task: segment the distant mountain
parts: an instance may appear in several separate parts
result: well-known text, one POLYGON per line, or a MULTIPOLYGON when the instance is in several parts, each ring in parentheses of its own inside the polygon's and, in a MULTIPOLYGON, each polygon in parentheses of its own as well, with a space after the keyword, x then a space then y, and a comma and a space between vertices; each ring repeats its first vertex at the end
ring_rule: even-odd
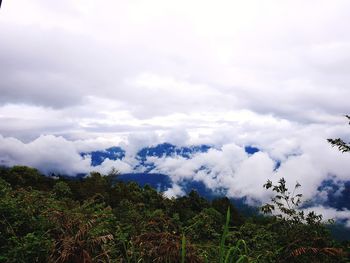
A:
POLYGON ((144 173, 129 173, 125 174, 122 174, 117 177, 117 181, 118 180, 125 182, 135 182, 139 184, 140 186, 144 186, 147 184, 158 190, 163 192, 172 187, 172 182, 169 176, 163 174, 149 173, 148 174, 144 173))
MULTIPOLYGON (((136 153, 135 158, 138 162, 134 167, 135 171, 134 173, 128 173, 119 175, 118 180, 129 182, 133 181, 142 186, 147 184, 161 191, 165 191, 172 187, 172 180, 167 174, 152 173, 152 169, 155 168, 154 164, 146 160, 150 157, 154 157, 159 158, 179 156, 190 160, 195 154, 207 152, 214 147, 207 145, 177 146, 166 142, 160 144, 143 148, 136 153), (141 166, 144 171, 143 173, 137 172, 141 166)), ((195 190, 202 196, 209 200, 211 200, 219 196, 225 196, 227 190, 223 189, 213 190, 205 186, 204 182, 198 181, 184 180, 178 183, 185 193, 189 193, 191 190, 195 190)), ((107 159, 114 160, 122 160, 125 156, 125 150, 120 147, 111 147, 104 150, 83 153, 80 155, 84 156, 91 155, 91 166, 97 166, 101 164, 107 159)), ((249 213, 253 213, 254 209, 246 205, 243 197, 239 199, 232 199, 233 202, 239 207, 249 213)), ((245 150, 250 156, 260 151, 258 148, 251 146, 246 146, 245 150)))
POLYGON ((252 146, 245 146, 245 152, 252 155, 252 154, 256 153, 260 151, 261 150, 257 148, 252 146))
MULTIPOLYGON (((149 157, 154 157, 159 158, 179 156, 190 160, 195 154, 208 152, 214 146, 206 145, 178 146, 165 142, 160 144, 143 148, 138 151, 135 156, 136 164, 133 168, 135 172, 125 174, 121 174, 118 178, 123 181, 134 181, 141 185, 149 184, 153 187, 162 191, 165 191, 172 186, 171 178, 167 175, 154 173, 152 171, 156 165, 148 160, 149 157), (138 172, 142 169, 142 173, 138 172)), ((97 166, 102 164, 104 160, 108 159, 113 160, 124 160, 126 151, 120 147, 111 147, 104 150, 81 153, 82 157, 91 156, 91 166, 97 166)), ((201 195, 208 199, 212 199, 220 195, 224 196, 226 193, 226 189, 213 190, 206 187, 204 183, 199 181, 193 181, 185 180, 179 183, 184 192, 189 193, 192 189, 197 191, 201 195)), ((246 146, 245 150, 250 156, 260 151, 257 147, 250 146, 246 146)), ((202 167, 202 169, 206 169, 206 167, 202 167)))
POLYGON ((193 154, 200 153, 204 153, 208 151, 211 147, 212 146, 206 145, 191 146, 185 147, 180 147, 173 145, 169 143, 164 143, 154 146, 150 147, 146 147, 142 149, 137 153, 137 157, 140 161, 144 161, 149 157, 156 157, 160 158, 164 157, 179 156, 183 157, 187 159, 192 158, 193 154))
POLYGON ((317 204, 320 204, 335 208, 338 210, 342 210, 346 209, 350 210, 350 181, 336 182, 332 179, 327 179, 329 180, 324 180, 318 188, 318 191, 326 192, 327 198, 326 197, 326 202, 323 200, 314 200, 313 202, 317 204))
MULTIPOLYGON (((135 158, 139 161, 140 165, 144 165, 148 157, 155 157, 160 158, 164 157, 179 156, 183 157, 187 159, 191 158, 194 154, 199 153, 204 153, 213 147, 206 145, 197 145, 185 147, 179 147, 169 143, 163 143, 157 145, 143 148, 137 152, 135 158)), ((89 155, 91 156, 91 165, 96 166, 101 165, 105 159, 116 160, 122 160, 125 156, 125 150, 120 147, 115 146, 103 150, 99 150, 90 152, 85 152, 81 153, 81 156, 85 157, 89 155)))
POLYGON ((142 166, 145 170, 145 174, 151 172, 156 166, 151 162, 146 162, 148 157, 155 157, 159 158, 179 156, 184 158, 189 159, 196 153, 204 153, 208 151, 212 146, 204 145, 192 146, 184 147, 180 147, 173 145, 169 143, 164 143, 156 145, 157 146, 146 147, 142 149, 136 154, 136 158, 140 163, 134 168, 137 169, 142 166))
POLYGON ((81 156, 86 157, 84 156, 90 155, 91 157, 91 165, 93 166, 97 166, 102 164, 105 159, 115 160, 119 159, 123 159, 125 156, 125 152, 122 148, 118 147, 111 147, 104 150, 81 153, 81 156))
MULTIPOLYGON (((156 165, 148 160, 149 156, 159 158, 179 156, 190 160, 195 154, 208 152, 214 146, 204 145, 197 145, 181 147, 166 142, 161 144, 143 148, 137 152, 135 156, 136 164, 134 167, 134 172, 119 175, 119 180, 126 181, 134 181, 141 185, 148 184, 161 191, 165 191, 173 186, 171 179, 168 175, 153 173, 152 171, 156 165), (138 172, 142 169, 142 173, 138 172)), ((350 209, 350 181, 344 182, 340 189, 339 183, 332 180, 324 180, 317 190, 326 192, 327 199, 313 200, 309 202, 306 206, 322 205, 338 209, 336 210, 350 209)), ((116 160, 124 160, 126 151, 120 147, 111 147, 104 150, 81 153, 82 156, 91 156, 91 165, 96 166, 101 165, 105 159, 116 160)), ((193 181, 185 180, 179 183, 184 192, 188 193, 193 189, 197 191, 201 195, 208 199, 212 199, 221 195, 225 195, 225 189, 213 190, 206 187, 204 183, 199 181, 193 181)), ((247 154, 252 155, 261 151, 259 148, 249 145, 244 148, 247 154)), ((245 207, 243 199, 234 200, 238 206, 245 207)), ((281 162, 276 159, 275 170, 280 167, 281 162)))
MULTIPOLYGON (((127 174, 120 174, 116 179, 124 182, 135 182, 142 186, 149 185, 159 191, 165 192, 167 190, 172 187, 172 182, 169 176, 163 174, 147 173, 129 173, 127 174)), ((220 189, 214 192, 211 188, 206 187, 204 183, 200 181, 193 181, 185 180, 180 183, 180 185, 183 191, 187 194, 194 190, 201 196, 208 200, 212 200, 216 198, 226 196, 226 192, 225 189, 220 189)), ((230 199, 243 215, 247 216, 251 216, 256 215, 259 213, 257 208, 252 206, 247 205, 245 196, 242 198, 232 198, 230 199)))
MULTIPOLYGON (((195 154, 200 153, 205 153, 209 151, 213 147, 205 144, 201 145, 184 146, 180 147, 166 142, 158 145, 143 148, 136 153, 136 158, 142 166, 145 163, 148 157, 155 157, 160 158, 167 157, 180 156, 184 158, 189 159, 195 154)), ((85 157, 89 154, 91 157, 91 165, 96 166, 101 165, 105 159, 116 160, 122 160, 125 156, 125 150, 120 147, 115 146, 103 150, 99 150, 90 152, 85 152, 81 153, 81 156, 85 157)), ((257 148, 252 146, 246 146, 245 149, 246 152, 251 155, 255 153, 261 151, 257 148)))

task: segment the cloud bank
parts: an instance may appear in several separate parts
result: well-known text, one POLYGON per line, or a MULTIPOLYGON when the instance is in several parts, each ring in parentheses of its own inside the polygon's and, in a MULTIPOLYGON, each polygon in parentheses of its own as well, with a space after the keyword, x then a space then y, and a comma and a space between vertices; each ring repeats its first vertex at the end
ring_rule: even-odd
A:
POLYGON ((349 0, 322 1, 318 0, 302 1, 251 0, 185 1, 152 0, 148 1, 94 0, 61 1, 35 0, 13 0, 2 3, 0 20, 0 165, 24 164, 36 167, 46 173, 52 172, 69 174, 84 173, 97 169, 104 173, 113 166, 124 172, 134 171, 137 161, 134 156, 140 148, 162 142, 168 142, 178 145, 211 144, 215 147, 208 152, 195 155, 190 160, 178 156, 147 160, 155 164, 154 172, 169 173, 175 185, 167 194, 182 194, 179 182, 185 179, 202 181, 212 189, 228 188, 228 194, 234 197, 249 196, 253 199, 267 199, 261 185, 269 178, 276 179, 283 176, 293 185, 297 180, 304 186, 306 197, 322 196, 316 189, 322 181, 334 177, 339 181, 350 181, 349 156, 338 152, 326 144, 326 139, 341 137, 350 142, 350 134, 342 116, 350 111, 348 99, 350 95, 350 33, 349 0), (124 160, 107 160, 98 167, 91 167, 89 156, 83 157, 79 153, 104 149, 117 144, 127 151, 124 160), (262 151, 250 156, 243 149, 248 145, 257 147, 262 151))
MULTIPOLYGON (((200 137, 192 137, 188 134, 181 136, 189 139, 181 141, 189 145, 203 143, 209 144, 213 147, 206 152, 199 152, 188 158, 178 155, 163 157, 147 156, 146 163, 152 163, 155 167, 149 172, 162 173, 170 176, 174 184, 187 180, 201 181, 210 189, 228 188, 228 196, 237 197, 249 196, 260 200, 266 198, 261 186, 269 179, 276 180, 284 176, 291 185, 298 181, 305 187, 305 198, 310 198, 316 195, 321 182, 328 179, 343 181, 350 180, 349 174, 350 166, 350 155, 342 154, 328 144, 326 140, 326 134, 330 135, 343 128, 328 127, 328 131, 324 126, 311 127, 308 125, 295 131, 294 125, 290 124, 289 129, 284 129, 286 125, 282 122, 280 130, 277 126, 273 139, 271 133, 265 138, 261 136, 256 137, 257 130, 245 133, 243 137, 240 130, 233 128, 224 135, 222 131, 200 137), (261 151, 249 155, 245 150, 246 145, 252 145, 258 147, 261 151), (222 143, 221 138, 228 138, 230 134, 231 138, 222 143), (285 134, 281 136, 282 129, 285 134)), ((178 141, 178 135, 175 131, 165 134, 159 135, 152 133, 147 136, 143 134, 130 136, 119 142, 119 146, 126 150, 125 157, 120 160, 105 159, 99 166, 91 166, 91 157, 87 155, 81 156, 82 152, 104 149, 108 142, 103 140, 85 140, 72 141, 60 136, 46 135, 27 143, 11 137, 0 137, 0 163, 9 166, 20 164, 36 167, 46 173, 56 172, 72 175, 79 173, 86 173, 95 170, 106 173, 113 167, 124 173, 145 171, 136 155, 141 148, 163 142, 166 138, 171 143, 178 141)))
POLYGON ((305 200, 313 200, 316 209, 325 212, 326 218, 330 217, 345 221, 349 223, 348 210, 344 208, 340 211, 334 208, 321 206, 328 203, 328 188, 319 189, 324 181, 331 180, 339 187, 339 194, 344 188, 343 182, 350 181, 350 155, 341 153, 327 143, 326 138, 336 134, 342 134, 347 129, 346 125, 340 126, 327 126, 323 124, 301 126, 288 121, 276 120, 271 124, 275 126, 275 133, 256 135, 261 132, 259 123, 244 124, 252 127, 243 134, 236 126, 208 134, 193 136, 183 131, 180 135, 177 130, 162 134, 150 133, 133 134, 123 138, 116 144, 126 150, 124 159, 118 160, 105 159, 100 165, 91 166, 91 157, 87 155, 82 156, 81 153, 107 148, 112 143, 105 139, 69 140, 61 136, 44 135, 30 142, 23 142, 12 137, 0 137, 0 164, 10 166, 19 164, 33 166, 48 174, 53 173, 72 175, 97 171, 106 174, 114 167, 122 173, 144 172, 146 168, 142 166, 136 154, 142 147, 154 145, 166 141, 175 143, 181 138, 183 145, 189 145, 206 143, 213 146, 206 152, 200 152, 193 154, 189 159, 179 155, 164 157, 148 156, 145 162, 153 167, 149 172, 169 175, 173 186, 164 193, 168 196, 184 195, 183 183, 190 181, 202 182, 205 186, 215 192, 222 193, 223 188, 226 195, 233 198, 246 198, 251 205, 270 200, 270 194, 261 187, 269 179, 275 182, 283 176, 286 180, 291 190, 296 182, 302 183, 302 192, 305 200), (259 148, 259 152, 252 154, 248 154, 245 149, 249 144, 259 148))
POLYGON ((243 1, 167 1, 153 0, 145 2, 139 1, 60 1, 59 5, 47 0, 16 0, 5 3, 1 11, 0 24, 1 47, 0 52, 0 120, 9 124, 0 126, 0 134, 28 141, 45 134, 61 135, 72 140, 102 136, 107 137, 133 132, 164 131, 180 126, 197 133, 199 129, 212 129, 224 124, 229 125, 233 114, 243 114, 247 111, 303 123, 339 123, 339 116, 348 112, 349 84, 350 28, 346 26, 350 21, 347 11, 350 7, 349 2, 344 0, 328 1, 262 1, 255 0, 243 1))

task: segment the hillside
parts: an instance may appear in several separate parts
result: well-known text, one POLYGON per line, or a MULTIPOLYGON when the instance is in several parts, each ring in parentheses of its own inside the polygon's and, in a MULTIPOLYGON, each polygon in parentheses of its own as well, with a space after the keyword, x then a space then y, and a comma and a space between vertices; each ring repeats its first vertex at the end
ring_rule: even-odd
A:
MULTIPOLYGON (((349 258, 349 242, 339 243, 331 238, 319 215, 315 214, 302 215, 291 209, 287 209, 279 216, 245 216, 225 197, 215 198, 209 201, 193 191, 182 197, 169 199, 148 185, 140 186, 133 182, 116 181, 115 174, 104 176, 98 173, 93 173, 84 179, 75 180, 42 176, 36 169, 20 166, 0 169, 0 237, 0 262, 347 262, 349 258)), ((282 180, 277 187, 279 195, 285 196, 282 180)), ((271 209, 272 203, 264 210, 271 209)))
MULTIPOLYGON (((173 176, 169 173, 158 168, 159 165, 164 165, 164 160, 185 159, 189 162, 211 150, 220 151, 217 147, 203 144, 202 145, 179 146, 165 142, 163 143, 144 147, 139 150, 133 155, 129 157, 130 168, 129 171, 122 173, 119 178, 125 181, 135 181, 141 185, 148 184, 157 189, 165 191, 171 188, 173 184, 173 176)), ((317 191, 322 198, 315 197, 309 201, 309 206, 314 205, 320 205, 338 210, 350 209, 350 180, 341 181, 332 173, 326 178, 317 186, 317 191)), ((207 199, 211 199, 216 196, 222 196, 227 194, 227 188, 223 187, 208 187, 200 176, 194 177, 203 172, 210 175, 209 178, 215 178, 215 172, 213 172, 213 167, 203 165, 192 171, 194 175, 188 178, 183 178, 177 181, 177 183, 185 194, 194 189, 207 199)), ((97 169, 102 166, 105 162, 118 160, 128 163, 126 156, 126 150, 121 147, 114 146, 110 148, 81 153, 82 157, 91 159, 91 166, 97 169)), ((250 157, 259 152, 259 148, 249 145, 244 147, 245 153, 250 157)), ((277 172, 281 164, 280 160, 274 160, 275 172, 277 172)), ((243 200, 245 197, 240 198, 235 198, 239 201, 243 200)), ((118 163, 114 163, 116 169, 118 170, 118 163)), ((230 156, 230 158, 235 158, 235 156, 230 156)))

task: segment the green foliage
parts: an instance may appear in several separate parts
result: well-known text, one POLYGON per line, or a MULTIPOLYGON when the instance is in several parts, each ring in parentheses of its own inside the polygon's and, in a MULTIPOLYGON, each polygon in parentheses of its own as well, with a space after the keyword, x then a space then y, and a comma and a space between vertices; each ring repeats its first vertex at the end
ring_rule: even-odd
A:
MULTIPOLYGON (((301 202, 301 195, 289 192, 283 178, 275 186, 270 181, 264 186, 276 193, 271 202, 263 207, 263 211, 275 215, 267 217, 258 216, 245 219, 227 197, 217 198, 209 202, 194 191, 183 197, 169 199, 149 186, 141 187, 135 183, 115 182, 118 172, 112 171, 107 177, 95 172, 81 180, 44 177, 36 169, 19 166, 11 168, 0 168, 0 262, 58 262, 62 263, 89 262, 152 262, 185 263, 218 262, 223 263, 254 262, 346 262, 349 247, 348 243, 339 244, 330 238, 321 220, 321 216, 314 213, 305 214, 297 208, 301 202)), ((297 184, 296 189, 301 186, 297 184)))
MULTIPOLYGON (((350 144, 346 142, 345 142, 340 138, 336 138, 338 139, 327 139, 330 144, 334 147, 337 147, 342 153, 346 152, 350 152, 350 144)), ((350 115, 345 115, 345 116, 349 121, 350 119, 350 115)), ((350 125, 350 122, 349 123, 350 125)))
POLYGON ((62 181, 59 181, 54 185, 53 190, 52 190, 56 197, 59 198, 71 198, 72 196, 72 192, 69 186, 66 182, 62 181))
POLYGON ((280 233, 276 232, 273 227, 273 223, 264 224, 260 224, 250 220, 243 225, 239 228, 231 232, 229 239, 231 244, 238 244, 239 240, 244 240, 247 248, 249 248, 248 254, 250 258, 258 260, 258 262, 275 262, 280 252, 281 246, 279 241, 280 233))
POLYGON ((213 208, 205 208, 198 214, 188 221, 189 226, 184 227, 184 232, 185 231, 187 235, 191 236, 191 239, 195 241, 214 241, 218 240, 220 236, 219 234, 221 230, 223 222, 223 215, 213 208))
POLYGON ((282 262, 286 260, 289 261, 297 258, 298 262, 307 262, 312 259, 314 260, 318 258, 325 262, 334 262, 341 259, 343 255, 342 249, 334 246, 334 242, 330 238, 329 233, 322 222, 322 215, 319 215, 312 211, 305 215, 304 211, 299 209, 302 195, 295 192, 301 185, 297 182, 292 193, 287 189, 285 179, 281 178, 275 186, 269 179, 264 187, 271 190, 277 194, 270 200, 273 203, 262 206, 261 210, 268 215, 274 211, 276 222, 272 225, 276 232, 284 233, 284 239, 278 239, 280 247, 278 250, 277 259, 282 262))
POLYGON ((277 214, 276 217, 291 225, 299 224, 320 225, 322 220, 322 215, 317 215, 312 211, 305 215, 304 211, 296 209, 300 206, 302 194, 294 192, 301 186, 298 182, 295 185, 293 192, 289 192, 286 186, 286 182, 284 178, 280 178, 277 185, 273 185, 269 179, 265 185, 263 186, 267 189, 273 188, 272 189, 276 194, 271 200, 273 204, 266 204, 260 209, 266 214, 272 213, 275 210, 277 214))
POLYGON ((230 208, 228 208, 226 217, 226 221, 225 223, 223 232, 220 243, 219 258, 219 263, 223 263, 225 251, 225 242, 228 235, 229 228, 228 230, 230 219, 230 208))
POLYGON ((2 262, 1 259, 5 262, 11 262, 15 263, 24 262, 44 262, 48 259, 52 244, 52 240, 50 238, 46 233, 42 233, 32 232, 20 237, 14 236, 10 237, 8 241, 9 242, 8 249, 4 251, 0 258, 0 262, 2 262))
POLYGON ((1 191, 0 201, 0 262, 45 262, 49 254, 51 248, 52 240, 46 231, 49 224, 42 213, 45 209, 46 205, 50 205, 52 200, 44 194, 33 190, 27 191, 22 189, 12 190, 9 185, 4 180, 0 179, 0 193, 1 191))
POLYGON ((44 190, 46 191, 51 189, 55 181, 48 177, 43 176, 37 169, 32 168, 24 166, 14 166, 11 168, 0 167, 0 171, 1 177, 9 183, 13 188, 30 187, 37 190, 44 190))
POLYGON ((53 209, 48 216, 50 221, 54 223, 54 227, 50 230, 50 234, 54 237, 54 248, 50 257, 53 262, 82 262, 105 261, 109 260, 109 254, 108 249, 113 241, 114 237, 111 233, 113 230, 114 217, 109 208, 101 204, 89 200, 82 205, 75 208, 69 211, 60 209, 60 210, 53 209))
POLYGON ((186 239, 184 235, 182 235, 181 250, 181 263, 185 263, 186 253, 186 239))
POLYGON ((204 209, 209 207, 210 205, 208 201, 199 195, 196 191, 192 190, 187 196, 183 196, 178 198, 172 202, 170 203, 171 207, 167 208, 170 210, 169 213, 173 214, 177 212, 180 218, 180 221, 185 222, 186 222, 195 216, 204 209))
POLYGON ((229 198, 225 197, 220 197, 212 200, 211 205, 211 206, 223 215, 225 215, 229 206, 230 210, 230 214, 231 216, 230 221, 230 225, 234 226, 238 226, 244 223, 244 219, 243 217, 235 207, 232 203, 229 198))

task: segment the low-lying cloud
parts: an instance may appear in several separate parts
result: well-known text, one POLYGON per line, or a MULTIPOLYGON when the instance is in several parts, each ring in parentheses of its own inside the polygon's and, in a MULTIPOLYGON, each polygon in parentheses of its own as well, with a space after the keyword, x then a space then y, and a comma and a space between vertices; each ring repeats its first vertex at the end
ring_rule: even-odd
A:
POLYGON ((326 139, 328 134, 342 133, 344 127, 306 126, 294 131, 295 125, 281 123, 281 127, 276 126, 276 133, 272 139, 273 133, 256 137, 256 133, 261 130, 247 132, 243 135, 234 127, 226 131, 233 137, 224 144, 220 139, 222 132, 215 133, 198 137, 192 137, 184 131, 182 135, 175 132, 160 134, 151 133, 147 135, 144 133, 127 137, 114 145, 118 145, 127 151, 123 160, 113 160, 105 159, 100 165, 92 167, 90 155, 81 156, 81 153, 96 150, 101 150, 113 145, 111 141, 101 140, 80 140, 72 141, 60 136, 46 135, 26 143, 12 137, 0 137, 0 164, 10 166, 18 164, 33 166, 46 173, 52 172, 73 175, 80 173, 86 173, 96 170, 106 174, 113 166, 122 173, 135 172, 143 172, 144 168, 140 167, 136 154, 141 148, 163 142, 166 138, 170 143, 176 143, 182 137, 185 144, 194 144, 205 143, 213 146, 206 152, 199 152, 188 158, 178 155, 158 158, 149 156, 145 162, 155 165, 151 172, 169 175, 175 186, 185 180, 201 181, 209 188, 215 190, 226 188, 228 196, 235 197, 249 196, 256 199, 265 199, 266 195, 262 188, 267 179, 276 180, 284 176, 292 187, 298 180, 306 190, 305 197, 310 198, 317 194, 317 188, 325 179, 334 178, 340 181, 350 180, 350 155, 341 153, 327 143, 326 139), (244 150, 246 145, 252 145, 258 147, 260 151, 251 155, 244 150), (284 134, 277 134, 284 129, 284 134))
POLYGON ((99 2, 90 0, 62 1, 58 4, 48 0, 13 0, 3 3, 0 18, 0 124, 0 164, 9 166, 20 164, 36 167, 45 173, 60 173, 72 175, 98 170, 103 173, 114 167, 123 172, 134 172, 138 162, 134 156, 140 148, 165 142, 181 145, 209 144, 214 147, 206 153, 199 153, 188 159, 178 156, 146 160, 155 164, 154 172, 168 173, 171 177, 174 186, 166 192, 170 195, 182 194, 181 180, 199 180, 212 189, 227 188, 227 194, 233 197, 250 196, 251 200, 268 198, 261 186, 268 178, 276 180, 283 176, 292 186, 297 180, 302 184, 306 198, 322 197, 317 188, 324 179, 333 178, 338 182, 350 180, 349 155, 340 153, 327 144, 326 139, 340 137, 350 142, 350 134, 342 115, 349 113, 350 53, 349 0, 322 1, 317 0, 303 1, 230 1, 164 0, 134 1, 107 0, 99 2), (124 160, 106 160, 99 166, 92 168, 89 155, 82 157, 79 153, 104 149, 117 144, 127 151, 124 160), (244 149, 248 144, 259 148, 260 152, 248 156, 244 149))
POLYGON ((243 135, 240 128, 234 126, 209 134, 203 134, 199 136, 193 136, 185 130, 176 130, 163 133, 147 133, 135 134, 120 138, 119 142, 114 143, 105 139, 68 140, 61 136, 43 135, 32 141, 26 143, 11 137, 0 137, 0 161, 2 165, 10 166, 17 165, 26 165, 38 168, 45 173, 59 173, 73 176, 79 173, 88 173, 92 171, 97 171, 106 174, 114 167, 122 173, 142 172, 146 170, 137 158, 136 153, 142 148, 160 143, 166 140, 171 143, 182 141, 184 145, 189 145, 205 143, 213 146, 208 151, 195 153, 189 159, 179 155, 163 157, 148 156, 145 162, 153 165, 153 169, 148 172, 165 174, 170 176, 173 186, 164 193, 171 196, 184 194, 183 182, 190 181, 202 182, 206 187, 214 191, 221 192, 223 188, 229 197, 238 198, 246 197, 249 203, 263 202, 269 200, 270 194, 261 186, 269 179, 275 182, 282 177, 286 178, 289 188, 293 189, 295 183, 299 182, 302 186, 301 190, 306 200, 318 200, 318 208, 322 209, 330 215, 340 219, 347 218, 348 213, 346 209, 338 213, 332 208, 322 207, 322 202, 327 201, 326 188, 320 191, 319 186, 326 180, 331 180, 342 187, 342 182, 350 181, 350 155, 341 153, 329 145, 326 138, 344 134, 348 127, 344 125, 340 126, 331 126, 322 124, 302 125, 276 119, 270 123, 275 126, 275 131, 264 135, 260 122, 249 124, 242 121, 241 126, 250 126, 243 135), (125 157, 120 160, 105 159, 99 166, 91 166, 91 157, 87 155, 82 156, 81 153, 96 150, 101 150, 117 144, 126 150, 125 157), (257 147, 261 150, 253 154, 248 154, 244 147, 249 145, 257 147), (222 137, 226 139, 223 144, 222 137))

